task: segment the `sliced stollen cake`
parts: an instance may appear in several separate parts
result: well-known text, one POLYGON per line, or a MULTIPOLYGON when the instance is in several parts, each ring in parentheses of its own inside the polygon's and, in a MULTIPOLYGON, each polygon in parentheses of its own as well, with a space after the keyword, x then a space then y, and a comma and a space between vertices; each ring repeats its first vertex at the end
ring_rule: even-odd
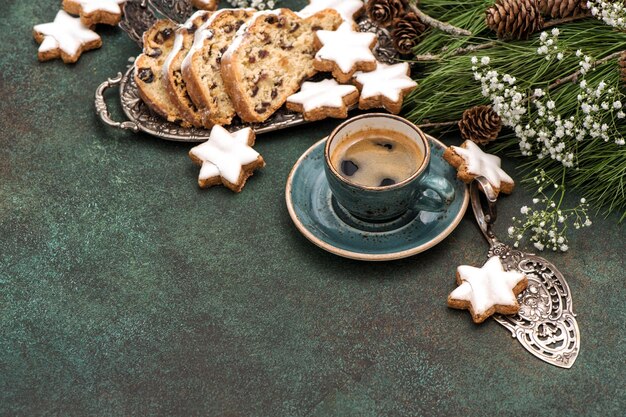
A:
POLYGON ((193 43, 194 35, 198 28, 210 18, 211 12, 200 10, 193 14, 182 27, 177 29, 173 46, 162 67, 162 76, 164 80, 165 89, 169 95, 171 100, 181 113, 184 121, 195 127, 211 127, 213 124, 208 121, 202 114, 203 110, 198 108, 189 95, 185 81, 182 75, 182 63, 193 43))
POLYGON ((180 123, 184 126, 190 126, 182 121, 182 114, 174 104, 167 93, 162 72, 162 68, 166 58, 173 46, 177 25, 168 20, 159 20, 143 34, 143 52, 135 61, 134 79, 138 87, 139 95, 147 106, 153 111, 171 122, 180 123))
POLYGON ((222 125, 228 125, 236 114, 232 103, 225 89, 220 69, 222 55, 230 45, 238 29, 254 15, 254 9, 221 9, 213 14, 195 33, 193 44, 190 49, 182 64, 182 73, 189 95, 198 108, 202 109, 202 117, 208 119, 208 123, 222 125))
POLYGON ((239 117, 246 122, 261 122, 266 120, 279 108, 284 104, 287 98, 298 90, 303 81, 314 75, 317 71, 312 67, 316 51, 314 34, 316 30, 335 30, 342 22, 342 18, 335 10, 326 9, 304 20, 288 9, 277 10, 257 12, 246 25, 245 23, 238 31, 232 44, 222 56, 221 71, 227 92, 239 117))

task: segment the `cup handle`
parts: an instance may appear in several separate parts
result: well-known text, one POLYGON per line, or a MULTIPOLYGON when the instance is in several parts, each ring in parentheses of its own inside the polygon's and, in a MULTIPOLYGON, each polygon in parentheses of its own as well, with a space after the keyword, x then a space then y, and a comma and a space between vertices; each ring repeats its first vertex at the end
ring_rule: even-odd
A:
POLYGON ((443 211, 455 199, 455 192, 454 188, 450 182, 444 178, 440 176, 432 174, 428 174, 421 182, 423 189, 419 198, 414 205, 414 209, 435 212, 443 211), (430 190, 437 194, 439 198, 438 199, 425 194, 425 190, 430 190))

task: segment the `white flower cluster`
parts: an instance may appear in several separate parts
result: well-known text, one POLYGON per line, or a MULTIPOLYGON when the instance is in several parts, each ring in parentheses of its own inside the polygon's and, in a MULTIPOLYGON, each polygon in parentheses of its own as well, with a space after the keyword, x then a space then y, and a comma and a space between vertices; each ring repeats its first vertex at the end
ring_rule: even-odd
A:
MULTIPOLYGON (((536 155, 537 159, 550 158, 558 162, 567 168, 575 167, 577 143, 587 139, 609 141, 612 137, 617 146, 625 145, 625 140, 616 130, 611 128, 609 124, 626 117, 620 97, 622 96, 617 87, 608 87, 604 80, 591 87, 584 76, 593 69, 593 60, 578 50, 575 55, 580 59, 579 70, 582 79, 579 88, 577 108, 573 115, 564 118, 557 110, 557 104, 550 98, 549 92, 537 87, 529 98, 515 87, 516 78, 508 74, 502 76, 490 66, 490 58, 485 56, 480 59, 475 56, 471 58, 472 68, 475 80, 480 81, 482 94, 491 100, 493 110, 501 117, 503 125, 512 129, 519 140, 519 147, 524 156, 536 155), (527 113, 527 121, 521 121, 527 113), (529 101, 533 106, 526 108, 529 101)), ((540 46, 536 52, 551 60, 555 51, 560 51, 557 42, 559 34, 558 29, 553 29, 551 38, 545 31, 540 36, 540 46)), ((563 57, 563 52, 557 52, 555 58, 560 61, 563 57)))
POLYGON ((540 46, 537 50, 537 55, 545 55, 545 59, 548 60, 555 58, 560 61, 563 60, 564 56, 563 52, 559 51, 559 48, 557 43, 560 32, 558 28, 554 28, 551 32, 552 37, 549 37, 548 32, 542 32, 539 39, 540 41, 540 46))
POLYGON ((526 113, 525 102, 525 96, 517 90, 517 86, 515 86, 516 79, 508 74, 504 74, 501 78, 498 72, 489 67, 490 62, 490 58, 485 56, 480 59, 480 67, 478 57, 472 56, 471 60, 475 80, 480 81, 482 89, 482 95, 491 99, 493 109, 500 117, 504 126, 513 128, 518 125, 521 121, 522 116, 526 113))
POLYGON ((266 0, 268 1, 260 0, 227 0, 233 7, 238 8, 244 8, 251 7, 258 10, 267 10, 274 9, 276 5, 276 0, 266 0))
POLYGON ((540 251, 546 249, 559 250, 565 253, 569 248, 566 233, 570 222, 575 229, 591 226, 592 223, 588 216, 588 204, 583 197, 578 206, 571 209, 562 209, 561 205, 565 191, 564 183, 558 184, 544 173, 541 169, 533 179, 539 187, 537 197, 533 199, 531 206, 524 206, 520 209, 521 217, 512 217, 513 225, 508 228, 508 234, 514 241, 514 247, 518 247, 526 234, 530 234, 530 240, 535 248, 540 251), (553 193, 548 196, 549 190, 553 193))
POLYGON ((592 15, 597 18, 605 22, 606 24, 621 30, 626 29, 626 7, 622 1, 589 0, 586 4, 592 15))
POLYGON ((594 139, 600 139, 607 142, 611 139, 611 135, 616 135, 613 140, 617 145, 621 146, 626 143, 623 137, 610 127, 604 120, 613 118, 624 119, 626 115, 623 110, 623 105, 619 98, 619 94, 614 87, 607 88, 607 84, 602 80, 595 86, 590 86, 584 78, 579 84, 580 92, 577 97, 579 104, 579 118, 581 125, 576 128, 576 141, 582 141, 588 136, 594 139))

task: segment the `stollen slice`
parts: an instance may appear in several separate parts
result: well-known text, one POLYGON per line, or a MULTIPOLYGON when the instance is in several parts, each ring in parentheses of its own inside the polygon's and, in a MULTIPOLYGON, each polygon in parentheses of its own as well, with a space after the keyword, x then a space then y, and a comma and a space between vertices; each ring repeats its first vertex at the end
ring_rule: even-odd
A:
POLYGON ((287 98, 298 90, 303 82, 317 72, 313 67, 313 60, 317 51, 314 33, 318 30, 335 30, 342 22, 342 18, 335 10, 326 9, 304 20, 290 10, 284 9, 258 12, 245 24, 238 31, 231 45, 222 56, 221 65, 221 72, 227 92, 239 117, 246 122, 263 122, 284 104, 287 98))
POLYGON ((236 114, 234 107, 226 91, 220 69, 222 54, 227 50, 240 27, 251 18, 254 13, 254 9, 221 9, 213 14, 195 33, 193 43, 181 66, 183 79, 186 84, 188 94, 196 106, 200 109, 205 124, 229 125, 236 114))
POLYGON ((162 68, 166 58, 172 49, 177 25, 168 20, 159 20, 143 34, 143 52, 135 61, 134 79, 137 85, 139 95, 146 105, 154 112, 171 122, 178 123, 186 127, 190 125, 183 121, 182 114, 174 104, 165 88, 165 82, 162 72, 162 68))
POLYGON ((173 45, 171 50, 164 62, 162 69, 162 76, 164 80, 165 89, 169 95, 170 98, 181 114, 184 121, 192 126, 209 128, 213 125, 207 118, 203 116, 203 110, 196 105, 191 98, 188 92, 186 84, 182 74, 182 64, 193 43, 195 32, 210 18, 211 12, 200 10, 195 13, 189 18, 185 24, 177 29, 173 45))

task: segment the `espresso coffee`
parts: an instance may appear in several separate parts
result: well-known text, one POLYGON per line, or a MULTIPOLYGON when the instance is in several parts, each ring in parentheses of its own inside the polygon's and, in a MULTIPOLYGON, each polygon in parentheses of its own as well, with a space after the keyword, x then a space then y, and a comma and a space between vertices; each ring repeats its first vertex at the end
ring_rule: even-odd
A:
POLYGON ((330 156, 331 162, 334 167, 343 177, 356 184, 371 187, 387 187, 401 182, 412 176, 420 167, 425 159, 423 153, 415 141, 398 132, 384 129, 370 129, 355 133, 344 138, 338 143, 330 156))

